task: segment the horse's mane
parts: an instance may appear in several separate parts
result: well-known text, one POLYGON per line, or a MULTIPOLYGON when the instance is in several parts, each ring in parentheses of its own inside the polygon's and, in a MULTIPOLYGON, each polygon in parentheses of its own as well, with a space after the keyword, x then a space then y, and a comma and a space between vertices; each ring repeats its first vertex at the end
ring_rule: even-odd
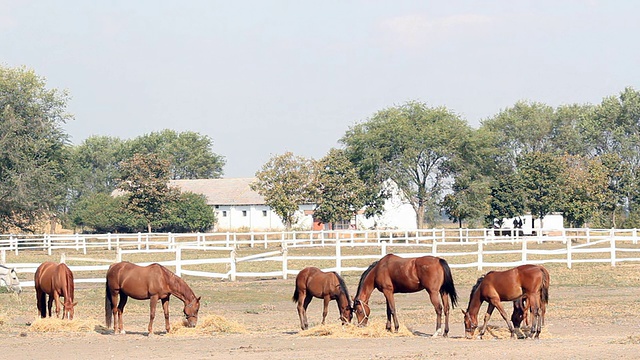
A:
POLYGON ((487 274, 480 276, 477 280, 476 284, 472 287, 470 295, 470 298, 472 298, 474 293, 475 293, 478 288, 484 279, 486 275, 487 274))
POLYGON ((360 295, 361 289, 362 286, 366 277, 371 271, 378 263, 380 261, 375 261, 363 272, 359 281, 358 287, 356 295, 356 298, 360 295))
MULTIPOLYGON (((69 292, 70 300, 73 301, 74 295, 74 284, 73 275, 71 271, 68 267, 65 266, 65 276, 67 281, 67 285, 69 292)), ((66 297, 65 300, 66 302, 66 297)))
POLYGON ((337 272, 333 272, 338 280, 341 290, 346 296, 349 303, 351 302, 351 298, 349 294, 348 289, 343 279, 337 272))

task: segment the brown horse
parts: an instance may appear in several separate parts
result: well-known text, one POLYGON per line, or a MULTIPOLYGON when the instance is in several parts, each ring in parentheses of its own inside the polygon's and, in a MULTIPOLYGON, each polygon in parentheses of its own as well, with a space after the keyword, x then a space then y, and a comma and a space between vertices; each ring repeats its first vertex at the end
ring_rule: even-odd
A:
POLYGON ((34 276, 37 304, 40 315, 43 318, 47 317, 47 308, 49 317, 52 317, 52 304, 55 300, 55 307, 56 317, 60 317, 60 297, 64 297, 63 308, 63 319, 67 319, 72 320, 74 315, 74 308, 77 302, 74 302, 74 283, 73 274, 66 264, 62 263, 58 264, 53 262, 43 262, 37 269, 34 276), (48 304, 46 301, 46 295, 49 295, 48 304))
MULTIPOLYGON (((528 305, 528 303, 524 297, 513 302, 513 311, 511 319, 515 328, 519 328, 523 321, 527 327, 533 320, 529 320, 529 316, 525 316, 527 310, 531 309, 528 305)), ((543 287, 546 286, 546 288, 541 289, 541 300, 540 304, 541 318, 541 323, 544 327, 545 321, 546 307, 548 303, 549 286, 550 282, 550 277, 549 273, 545 267, 540 266, 544 276, 546 277, 546 281, 543 281, 543 287)), ((533 315, 531 312, 531 318, 533 315)))
POLYGON ((170 333, 169 312, 169 301, 170 295, 174 295, 184 303, 183 313, 188 327, 195 327, 200 305, 200 297, 196 297, 190 287, 179 277, 164 267, 158 264, 152 264, 144 267, 128 262, 120 262, 111 265, 107 271, 106 280, 105 309, 105 321, 108 329, 111 325, 112 315, 114 319, 114 333, 124 333, 122 316, 128 297, 138 300, 150 299, 150 321, 148 327, 149 336, 153 334, 152 329, 158 299, 162 302, 164 312, 166 332, 170 333), (117 304, 117 308, 113 305, 117 304))
POLYGON ((343 279, 335 272, 330 272, 326 273, 315 267, 307 267, 300 271, 296 278, 296 285, 292 299, 296 304, 302 330, 308 329, 308 322, 306 312, 307 308, 313 297, 319 298, 324 300, 324 307, 322 321, 324 326, 328 310, 328 305, 331 300, 336 300, 343 325, 350 322, 352 318, 352 309, 347 288, 343 279))
POLYGON ((358 325, 366 325, 370 314, 370 309, 368 302, 374 287, 384 294, 387 304, 387 318, 386 329, 391 332, 391 317, 393 316, 396 333, 400 325, 397 319, 394 293, 411 293, 426 289, 437 314, 435 337, 442 332, 441 323, 442 313, 445 313, 445 326, 443 335, 448 337, 449 327, 449 298, 451 302, 451 308, 457 304, 457 296, 451 272, 447 262, 443 259, 429 256, 407 259, 390 254, 373 263, 365 270, 361 276, 353 307, 358 321, 358 325))
POLYGON ((472 338, 478 325, 478 315, 482 302, 486 301, 488 306, 483 325, 480 330, 480 337, 484 336, 492 311, 497 308, 510 329, 512 339, 515 335, 515 329, 507 317, 507 314, 502 306, 500 301, 514 301, 525 297, 527 305, 534 317, 530 335, 538 339, 541 328, 541 303, 548 299, 548 282, 549 278, 545 275, 546 269, 537 265, 522 265, 506 271, 492 271, 479 278, 471 291, 467 312, 463 310, 464 317, 465 333, 466 338, 472 338))

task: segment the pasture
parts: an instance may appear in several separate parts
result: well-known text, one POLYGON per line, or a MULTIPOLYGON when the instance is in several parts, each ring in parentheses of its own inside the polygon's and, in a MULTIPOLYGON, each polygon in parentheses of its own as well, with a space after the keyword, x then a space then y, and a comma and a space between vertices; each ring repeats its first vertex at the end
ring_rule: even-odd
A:
MULTIPOLYGON (((396 294, 396 304, 401 327, 398 335, 384 332, 386 314, 384 297, 377 290, 372 293, 370 322, 366 330, 340 326, 339 315, 335 302, 330 303, 326 326, 321 326, 322 300, 314 299, 308 308, 309 330, 301 331, 295 304, 290 300, 293 294, 295 277, 284 279, 275 277, 243 278, 236 282, 188 276, 182 276, 197 295, 202 297, 198 327, 191 332, 176 326, 182 318, 182 302, 173 297, 170 302, 171 324, 176 331, 165 335, 162 316, 155 316, 155 336, 147 337, 146 328, 149 317, 149 301, 129 300, 124 315, 125 335, 112 335, 112 329, 104 328, 104 284, 76 283, 75 299, 78 303, 73 321, 83 325, 77 327, 36 329, 37 310, 34 287, 25 287, 22 294, 0 293, 0 334, 12 344, 3 348, 3 358, 24 359, 48 358, 53 352, 58 357, 67 359, 188 358, 280 359, 321 358, 381 359, 388 358, 403 359, 451 357, 462 358, 491 357, 511 359, 526 357, 541 358, 636 358, 640 347, 640 323, 636 315, 640 312, 640 264, 627 262, 612 267, 608 264, 577 263, 569 270, 565 263, 545 264, 551 275, 550 298, 544 327, 539 340, 509 340, 504 320, 495 311, 489 324, 489 331, 482 340, 464 340, 463 316, 460 309, 466 309, 471 288, 478 277, 491 269, 451 268, 460 303, 452 312, 449 338, 430 338, 435 329, 435 313, 426 293, 396 294), (203 324, 213 317, 239 326, 214 329, 203 324)), ((28 252, 6 258, 8 263, 58 261, 61 253, 28 252)), ((360 273, 347 271, 343 276, 351 294, 355 295, 360 273)), ((134 262, 162 260, 162 254, 139 254, 125 259, 134 262)), ((87 257, 96 259, 113 258, 113 252, 90 252, 87 257)), ((314 264, 297 264, 292 260, 292 267, 301 268, 305 265, 325 266, 321 262, 314 264)), ((265 272, 277 267, 276 263, 264 262, 265 272)), ((83 275, 83 277, 103 277, 106 272, 83 275)), ((486 302, 479 313, 482 318, 486 310, 486 302)), ((21 273, 21 281, 33 280, 21 273)), ((79 255, 67 252, 70 259, 79 255)), ((308 249, 304 252, 315 253, 319 250, 308 249)), ((512 305, 504 304, 509 313, 512 305)), ((369 261, 355 265, 366 266, 369 261)))

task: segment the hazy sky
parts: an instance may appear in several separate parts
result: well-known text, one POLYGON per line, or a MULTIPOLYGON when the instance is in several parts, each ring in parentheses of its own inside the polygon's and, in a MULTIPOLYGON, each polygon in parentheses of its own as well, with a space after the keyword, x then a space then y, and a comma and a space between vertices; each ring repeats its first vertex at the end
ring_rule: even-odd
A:
POLYGON ((370 118, 376 111, 414 99, 432 106, 444 106, 460 114, 472 126, 521 100, 539 101, 554 106, 571 103, 599 103, 603 97, 616 95, 628 86, 640 89, 640 1, 523 1, 511 0, 489 1, 238 1, 84 1, 32 1, 0 0, 0 63, 6 66, 28 66, 47 79, 48 86, 68 90, 72 97, 68 109, 76 118, 64 127, 75 145, 92 135, 108 135, 128 139, 159 130, 193 131, 212 137, 214 152, 226 157, 225 177, 253 176, 270 157, 290 151, 300 156, 322 158, 350 126, 370 118))

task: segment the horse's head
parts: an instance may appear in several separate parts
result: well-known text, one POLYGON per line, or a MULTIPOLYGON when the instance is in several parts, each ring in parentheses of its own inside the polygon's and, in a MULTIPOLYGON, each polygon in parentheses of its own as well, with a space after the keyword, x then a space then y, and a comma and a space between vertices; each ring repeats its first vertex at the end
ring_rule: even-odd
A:
POLYGON ((370 313, 370 308, 367 303, 361 300, 356 298, 353 303, 353 311, 356 315, 357 323, 358 326, 366 326, 367 324, 370 313))
POLYGON ((0 285, 7 287, 8 289, 17 293, 20 294, 22 290, 20 284, 15 268, 11 268, 11 270, 5 275, 1 277, 0 278, 0 285))
POLYGON ((525 307, 524 299, 520 299, 515 301, 514 302, 513 312, 511 318, 513 324, 515 328, 520 328, 520 327, 522 323, 524 319, 525 321, 525 314, 524 305, 525 307))
POLYGON ((345 305, 341 307, 340 312, 341 310, 341 315, 340 319, 342 320, 342 324, 344 325, 351 322, 353 315, 353 309, 350 303, 347 301, 345 305))
POLYGON ((65 297, 65 300, 63 304, 63 319, 73 320, 74 314, 74 308, 77 304, 77 302, 72 302, 70 298, 68 301, 65 297))
POLYGON ((476 315, 472 315, 469 311, 461 310, 464 315, 465 337, 468 339, 472 339, 474 334, 477 327, 477 313, 476 315))
POLYGON ((199 308, 200 306, 200 301, 201 297, 197 297, 189 302, 185 302, 185 305, 183 310, 186 322, 186 327, 195 327, 197 322, 199 308))

